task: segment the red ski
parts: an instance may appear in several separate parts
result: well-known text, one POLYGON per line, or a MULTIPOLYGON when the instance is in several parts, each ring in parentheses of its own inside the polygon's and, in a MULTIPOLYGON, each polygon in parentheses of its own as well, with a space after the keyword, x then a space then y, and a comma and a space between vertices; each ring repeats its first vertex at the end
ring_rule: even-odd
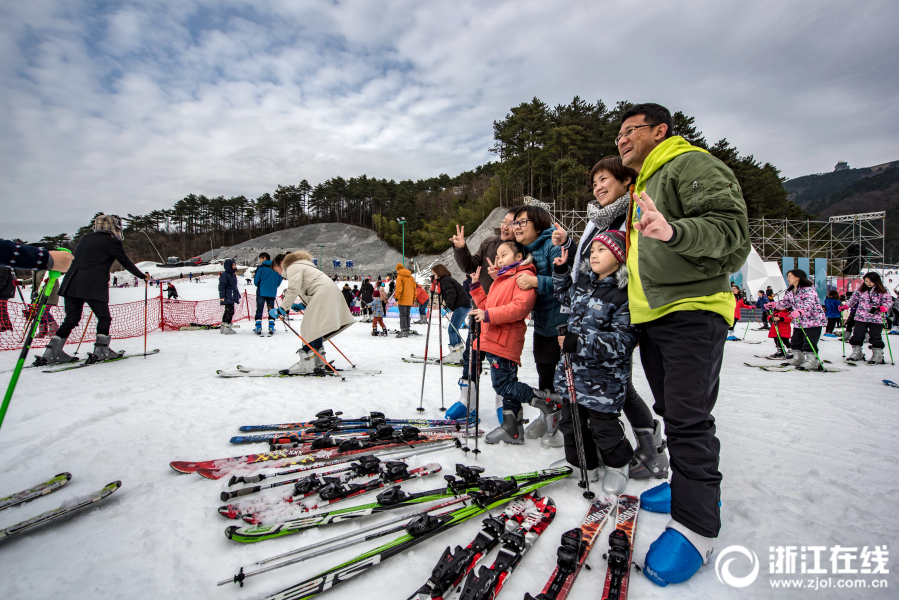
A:
POLYGON ((622 495, 618 497, 618 512, 616 520, 616 529, 609 535, 608 569, 603 593, 602 600, 625 600, 627 596, 629 578, 637 516, 640 504, 638 497, 622 495))

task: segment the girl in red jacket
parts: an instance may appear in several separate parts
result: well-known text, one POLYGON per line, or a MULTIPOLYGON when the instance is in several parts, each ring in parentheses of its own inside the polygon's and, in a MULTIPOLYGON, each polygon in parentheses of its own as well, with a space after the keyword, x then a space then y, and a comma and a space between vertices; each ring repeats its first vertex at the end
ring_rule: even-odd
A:
POLYGON ((772 326, 769 330, 768 338, 774 338, 774 343, 776 347, 776 353, 767 358, 776 360, 783 359, 793 359, 792 353, 789 352, 790 346, 790 339, 792 335, 791 326, 792 319, 789 310, 775 310, 770 318, 772 326), (786 349, 787 355, 783 354, 786 349))
POLYGON ((525 320, 533 308, 537 297, 537 289, 521 290, 515 278, 520 274, 537 275, 530 255, 525 259, 525 248, 515 240, 508 240, 498 247, 494 266, 498 271, 488 294, 484 293, 480 283, 480 266, 472 276, 471 295, 479 308, 468 313, 481 323, 480 349, 484 352, 490 367, 491 381, 496 394, 503 397, 502 425, 485 436, 486 443, 493 444, 503 441, 514 444, 524 444, 524 436, 522 404, 530 402, 538 394, 528 385, 518 380, 517 374, 527 328, 525 320))

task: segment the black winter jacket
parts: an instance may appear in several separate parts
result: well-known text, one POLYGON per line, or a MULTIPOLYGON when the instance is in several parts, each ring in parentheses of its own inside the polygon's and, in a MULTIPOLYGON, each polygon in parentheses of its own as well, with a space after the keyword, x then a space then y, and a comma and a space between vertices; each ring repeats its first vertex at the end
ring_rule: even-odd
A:
POLYGON ((224 269, 219 278, 219 291, 220 305, 234 304, 239 303, 241 298, 236 273, 236 265, 235 261, 231 259, 227 259, 223 266, 224 269))
POLYGON ((59 292, 60 296, 109 302, 109 285, 110 269, 114 261, 118 260, 123 267, 139 279, 144 279, 144 275, 134 264, 126 254, 122 242, 108 233, 102 232, 91 232, 82 237, 74 252, 75 257, 70 268, 65 275, 59 292))
POLYGON ((445 276, 439 279, 439 283, 444 304, 446 308, 452 311, 458 308, 471 308, 471 298, 460 283, 450 276, 445 276))
POLYGON ((373 296, 374 288, 371 283, 362 283, 360 290, 360 297, 362 302, 366 304, 371 304, 373 300, 373 296))

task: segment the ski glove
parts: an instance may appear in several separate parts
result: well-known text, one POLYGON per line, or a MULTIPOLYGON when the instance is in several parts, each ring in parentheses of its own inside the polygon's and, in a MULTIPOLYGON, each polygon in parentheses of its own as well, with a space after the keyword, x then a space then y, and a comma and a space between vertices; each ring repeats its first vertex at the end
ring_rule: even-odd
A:
POLYGON ((305 309, 305 305, 302 303, 296 303, 291 306, 291 310, 293 310, 297 312, 306 310, 305 309))
POLYGON ((880 306, 879 309, 880 313, 884 313, 888 312, 888 307, 884 306, 880 306))
POLYGON ((769 302, 764 305, 765 308, 771 310, 775 308, 776 307, 776 303, 774 302, 769 302))
POLYGON ((578 335, 572 332, 568 332, 565 336, 562 347, 563 352, 570 354, 576 354, 578 347, 578 335))
POLYGON ((802 311, 800 310, 795 310, 790 313, 793 318, 798 318, 802 315, 802 311))
POLYGON ((281 308, 280 307, 273 309, 269 310, 269 314, 273 319, 277 319, 281 317, 282 316, 287 316, 287 313, 281 308))

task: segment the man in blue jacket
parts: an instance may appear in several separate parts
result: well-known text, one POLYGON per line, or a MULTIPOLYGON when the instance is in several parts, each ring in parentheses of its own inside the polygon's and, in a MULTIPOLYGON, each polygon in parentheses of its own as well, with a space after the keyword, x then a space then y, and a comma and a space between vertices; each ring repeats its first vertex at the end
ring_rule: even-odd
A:
MULTIPOLYGON (((267 306, 266 313, 274 307, 277 292, 283 277, 273 269, 270 254, 263 252, 258 257, 259 263, 254 276, 254 283, 257 288, 255 323, 255 333, 261 335, 262 331, 262 320, 263 308, 267 306)), ((275 328, 275 322, 269 314, 268 319, 268 329, 269 335, 273 335, 275 328)))

